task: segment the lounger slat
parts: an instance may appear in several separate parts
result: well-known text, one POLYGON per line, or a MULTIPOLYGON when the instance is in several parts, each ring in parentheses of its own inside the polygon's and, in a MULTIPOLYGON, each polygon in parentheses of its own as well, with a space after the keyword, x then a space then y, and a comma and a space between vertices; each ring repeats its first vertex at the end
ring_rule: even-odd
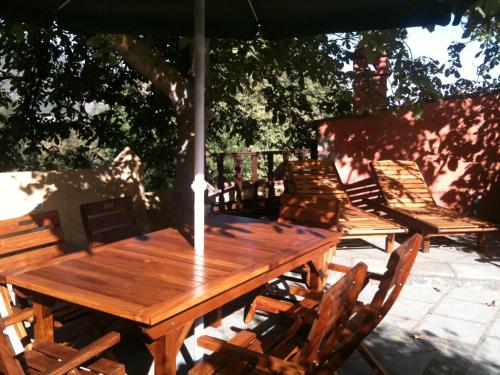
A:
MULTIPOLYGON (((423 249, 428 252, 430 236, 436 235, 478 233, 499 230, 494 224, 475 218, 465 216, 436 204, 415 162, 385 160, 373 162, 371 166, 378 185, 391 215, 415 231, 421 232, 425 235, 423 249)), ((478 244, 484 247, 484 242, 478 238, 478 244)))

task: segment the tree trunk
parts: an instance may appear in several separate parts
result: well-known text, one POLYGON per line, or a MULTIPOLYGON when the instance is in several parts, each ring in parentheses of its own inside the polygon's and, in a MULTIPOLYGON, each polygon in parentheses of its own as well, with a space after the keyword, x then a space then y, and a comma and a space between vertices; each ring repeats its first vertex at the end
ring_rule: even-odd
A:
POLYGON ((194 89, 192 76, 185 77, 176 69, 164 61, 144 39, 125 35, 111 35, 110 39, 114 48, 132 68, 151 81, 154 86, 167 96, 176 109, 178 130, 178 148, 174 188, 175 210, 174 215, 171 219, 176 225, 193 224, 194 195, 191 186, 194 174, 194 116, 193 97, 194 89))

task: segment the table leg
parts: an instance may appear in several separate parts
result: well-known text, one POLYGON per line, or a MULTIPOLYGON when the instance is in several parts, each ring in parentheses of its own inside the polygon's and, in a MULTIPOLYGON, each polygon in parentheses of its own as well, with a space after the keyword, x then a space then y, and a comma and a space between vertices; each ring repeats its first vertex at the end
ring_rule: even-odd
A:
POLYGON ((167 331, 161 336, 155 338, 153 342, 148 345, 148 349, 153 357, 154 363, 154 371, 155 375, 176 375, 176 357, 192 325, 192 321, 191 321, 174 328, 167 331))
POLYGON ((52 313, 52 309, 53 301, 44 296, 37 294, 33 294, 33 312, 35 320, 34 331, 35 343, 39 344, 45 342, 54 342, 54 322, 52 313))
POLYGON ((328 264, 333 253, 334 249, 332 248, 327 248, 318 256, 313 259, 311 259, 309 263, 312 265, 310 275, 310 288, 313 290, 322 290, 325 286, 328 274, 328 264))

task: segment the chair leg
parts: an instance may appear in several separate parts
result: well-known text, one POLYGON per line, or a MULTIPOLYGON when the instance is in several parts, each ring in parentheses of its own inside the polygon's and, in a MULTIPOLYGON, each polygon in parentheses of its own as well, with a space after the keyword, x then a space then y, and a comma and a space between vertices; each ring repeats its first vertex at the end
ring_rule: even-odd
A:
POLYGON ((477 250, 480 252, 484 252, 486 243, 486 234, 484 233, 478 233, 477 236, 477 250))
POLYGON ((387 253, 392 253, 394 249, 394 246, 395 234, 388 234, 386 237, 386 246, 385 248, 387 253))
POLYGON ((373 355, 364 344, 365 343, 360 343, 357 349, 358 351, 365 359, 374 371, 371 373, 373 374, 388 375, 388 372, 384 369, 380 363, 373 355))
POLYGON ((421 248, 422 252, 427 253, 429 252, 430 248, 430 244, 431 238, 424 235, 423 241, 422 242, 422 246, 421 248))
POLYGON ((219 328, 222 324, 222 320, 223 316, 222 311, 222 307, 220 307, 206 314, 205 318, 207 319, 206 324, 208 326, 215 328, 219 328))

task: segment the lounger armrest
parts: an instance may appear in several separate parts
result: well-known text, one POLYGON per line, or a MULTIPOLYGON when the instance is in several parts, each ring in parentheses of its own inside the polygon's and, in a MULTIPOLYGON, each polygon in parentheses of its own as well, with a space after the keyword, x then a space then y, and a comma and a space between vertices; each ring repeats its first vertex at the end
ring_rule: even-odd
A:
POLYGON ((220 351, 225 351, 230 352, 233 357, 252 363, 258 366, 262 366, 275 372, 280 373, 306 374, 306 368, 295 363, 283 360, 279 358, 260 353, 243 348, 220 339, 208 336, 203 336, 198 339, 198 345, 204 348, 215 352, 220 351))
POLYGON ((76 352, 62 361, 56 366, 43 372, 42 375, 63 375, 74 369, 102 353, 111 347, 117 344, 120 340, 120 334, 116 332, 111 332, 76 352))
POLYGON ((2 321, 5 327, 24 321, 29 320, 33 318, 33 309, 31 308, 24 308, 26 309, 19 310, 3 318, 2 321))

